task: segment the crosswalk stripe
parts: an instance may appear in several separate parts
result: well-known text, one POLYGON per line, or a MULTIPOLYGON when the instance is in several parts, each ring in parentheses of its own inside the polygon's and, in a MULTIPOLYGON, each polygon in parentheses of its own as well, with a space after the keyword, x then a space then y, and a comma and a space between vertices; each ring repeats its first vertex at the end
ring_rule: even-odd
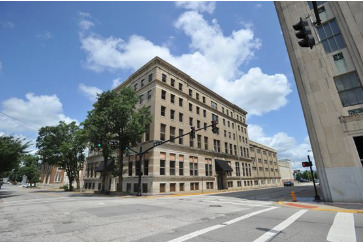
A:
POLYGON ((355 227, 354 222, 354 218, 352 213, 344 213, 338 212, 335 217, 333 224, 330 229, 327 238, 328 241, 335 242, 355 242, 356 240, 355 227))
POLYGON ((234 219, 223 223, 223 224, 216 225, 203 229, 193 232, 175 239, 168 241, 171 242, 182 242, 198 236, 214 230, 218 229, 237 222, 248 218, 261 213, 269 211, 273 209, 275 209, 278 207, 269 207, 269 208, 253 212, 234 219))
POLYGON ((276 236, 283 230, 286 228, 295 221, 306 212, 309 210, 300 210, 278 225, 264 234, 254 241, 255 242, 266 242, 271 240, 276 236))

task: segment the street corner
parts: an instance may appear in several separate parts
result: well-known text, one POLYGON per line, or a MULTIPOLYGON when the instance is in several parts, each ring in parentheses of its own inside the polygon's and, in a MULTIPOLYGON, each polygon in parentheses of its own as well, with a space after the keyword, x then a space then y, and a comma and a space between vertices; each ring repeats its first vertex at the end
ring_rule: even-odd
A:
POLYGON ((286 207, 291 207, 296 208, 313 210, 318 211, 338 212, 347 213, 363 213, 363 209, 357 209, 343 208, 339 206, 327 205, 326 203, 322 202, 314 202, 310 203, 300 202, 284 201, 280 201, 275 204, 277 204, 286 207))

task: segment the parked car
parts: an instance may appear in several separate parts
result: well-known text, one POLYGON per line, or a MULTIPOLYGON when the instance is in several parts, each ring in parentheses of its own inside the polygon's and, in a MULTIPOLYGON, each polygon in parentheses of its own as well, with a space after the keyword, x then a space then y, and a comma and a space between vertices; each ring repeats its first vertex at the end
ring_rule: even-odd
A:
POLYGON ((309 182, 309 180, 302 178, 301 177, 299 181, 302 182, 309 182))
POLYGON ((285 183, 284 181, 284 187, 285 187, 292 186, 290 187, 294 186, 294 183, 290 181, 286 181, 285 183))

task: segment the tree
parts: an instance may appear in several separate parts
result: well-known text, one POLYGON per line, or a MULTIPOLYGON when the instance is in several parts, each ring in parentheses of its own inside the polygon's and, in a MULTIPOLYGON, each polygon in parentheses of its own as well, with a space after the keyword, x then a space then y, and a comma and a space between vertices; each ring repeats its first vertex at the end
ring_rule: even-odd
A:
POLYGON ((27 180, 30 184, 31 187, 33 184, 36 185, 36 183, 40 181, 40 171, 39 162, 38 164, 39 159, 37 156, 31 155, 24 155, 23 158, 23 167, 21 167, 19 172, 22 176, 23 175, 27 176, 27 180))
POLYGON ((67 124, 61 120, 58 126, 48 126, 40 128, 37 140, 36 145, 39 150, 38 153, 41 156, 42 162, 51 165, 55 165, 66 170, 69 181, 69 188, 72 192, 73 188, 72 184, 75 179, 77 182, 77 187, 79 187, 79 172, 83 166, 83 163, 85 158, 83 152, 86 147, 86 142, 83 130, 74 122, 67 124))
POLYGON ((151 121, 151 117, 147 108, 144 106, 140 108, 136 109, 136 105, 139 99, 131 88, 123 88, 118 92, 108 91, 98 95, 98 101, 92 106, 94 106, 93 110, 89 111, 87 118, 84 123, 84 127, 87 131, 90 143, 95 145, 100 138, 102 142, 102 148, 105 170, 108 166, 107 161, 113 149, 118 151, 116 168, 119 179, 119 186, 117 187, 117 191, 122 191, 123 171, 123 157, 126 148, 134 146, 141 141, 142 136, 145 131, 146 127, 151 121), (114 147, 108 145, 108 140, 116 140, 117 145, 114 147))
POLYGON ((0 176, 3 176, 5 171, 6 172, 11 171, 19 166, 20 160, 23 154, 27 153, 26 149, 28 148, 30 144, 29 142, 23 143, 25 139, 16 138, 12 136, 0 136, 0 176))

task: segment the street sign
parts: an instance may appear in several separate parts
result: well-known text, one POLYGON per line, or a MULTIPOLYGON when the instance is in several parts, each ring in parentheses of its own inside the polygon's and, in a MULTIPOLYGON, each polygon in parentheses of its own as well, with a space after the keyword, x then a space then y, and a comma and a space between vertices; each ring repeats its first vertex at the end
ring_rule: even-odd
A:
POLYGON ((163 144, 163 141, 155 141, 154 143, 154 147, 159 145, 163 144))
POLYGON ((119 145, 117 144, 119 143, 115 140, 109 140, 108 143, 108 145, 113 146, 119 145))

